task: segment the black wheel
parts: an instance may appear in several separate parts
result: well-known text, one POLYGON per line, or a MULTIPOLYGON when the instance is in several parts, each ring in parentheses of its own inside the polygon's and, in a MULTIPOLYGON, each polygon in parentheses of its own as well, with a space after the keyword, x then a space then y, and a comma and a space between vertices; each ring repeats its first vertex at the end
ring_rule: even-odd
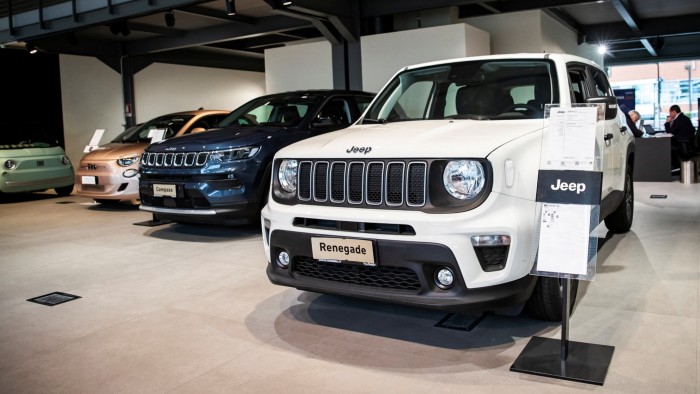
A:
MULTIPOLYGON (((553 321, 562 321, 562 295, 563 281, 566 280, 553 277, 545 277, 543 276, 538 278, 535 288, 530 298, 527 302, 526 309, 530 315, 540 320, 553 321)), ((572 279, 570 293, 570 310, 572 313, 576 298, 578 286, 578 280, 572 279)))
POLYGON ((614 212, 604 219, 605 224, 608 229, 609 230, 614 233, 624 233, 630 230, 633 221, 634 205, 634 199, 633 180, 630 171, 628 171, 625 178, 624 195, 623 200, 614 212))
POLYGON ((118 205, 120 201, 119 200, 107 199, 94 199, 94 201, 100 204, 104 205, 108 205, 112 206, 114 205, 118 205))
POLYGON ((54 188, 55 192, 60 196, 67 196, 71 194, 73 190, 74 186, 75 185, 71 185, 67 186, 54 188))

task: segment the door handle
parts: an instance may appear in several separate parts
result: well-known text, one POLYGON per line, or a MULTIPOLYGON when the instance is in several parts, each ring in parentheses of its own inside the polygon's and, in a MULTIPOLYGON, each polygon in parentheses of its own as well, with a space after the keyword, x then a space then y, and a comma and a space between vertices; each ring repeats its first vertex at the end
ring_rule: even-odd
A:
POLYGON ((613 134, 611 133, 606 133, 604 137, 604 141, 607 141, 613 139, 613 134))
POLYGON ((624 132, 628 130, 629 129, 625 126, 621 126, 623 127, 620 127, 620 132, 624 133, 624 132))

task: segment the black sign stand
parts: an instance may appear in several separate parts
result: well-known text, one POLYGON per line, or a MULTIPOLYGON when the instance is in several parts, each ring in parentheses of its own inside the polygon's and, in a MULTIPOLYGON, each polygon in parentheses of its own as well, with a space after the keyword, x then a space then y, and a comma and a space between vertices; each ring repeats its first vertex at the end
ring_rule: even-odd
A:
POLYGON ((571 279, 565 277, 562 281, 562 319, 561 340, 539 337, 533 337, 509 369, 512 371, 586 383, 603 386, 615 347, 610 346, 569 341, 569 334, 570 296, 571 279))
POLYGON ((143 226, 152 227, 168 224, 172 223, 172 221, 168 220, 163 220, 157 219, 155 213, 152 213, 152 220, 140 222, 132 223, 135 225, 143 226))

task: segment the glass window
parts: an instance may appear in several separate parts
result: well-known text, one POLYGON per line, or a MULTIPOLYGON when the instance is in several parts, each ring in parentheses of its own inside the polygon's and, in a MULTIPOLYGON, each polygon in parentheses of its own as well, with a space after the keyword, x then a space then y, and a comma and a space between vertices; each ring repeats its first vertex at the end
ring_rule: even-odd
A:
POLYGON ((251 126, 264 125, 273 126, 294 127, 298 125, 311 107, 318 101, 318 96, 314 95, 286 95, 272 98, 268 97, 261 97, 245 104, 234 111, 221 121, 218 126, 220 127, 233 126, 251 126))
POLYGON ((558 102, 558 96, 552 76, 550 60, 493 60, 465 62, 446 65, 438 65, 405 71, 392 80, 380 94, 368 111, 363 122, 389 122, 428 119, 506 119, 541 118, 543 114, 544 104, 558 102))
POLYGON ((182 128, 187 123, 193 118, 193 115, 165 115, 153 119, 137 127, 129 128, 115 138, 112 142, 121 143, 150 142, 149 132, 155 129, 164 129, 166 130, 164 138, 169 138, 175 136, 182 128))
POLYGON ((51 147, 58 146, 58 142, 48 128, 43 124, 39 122, 33 122, 14 123, 1 123, 0 128, 2 131, 0 134, 0 149, 38 148, 51 147))

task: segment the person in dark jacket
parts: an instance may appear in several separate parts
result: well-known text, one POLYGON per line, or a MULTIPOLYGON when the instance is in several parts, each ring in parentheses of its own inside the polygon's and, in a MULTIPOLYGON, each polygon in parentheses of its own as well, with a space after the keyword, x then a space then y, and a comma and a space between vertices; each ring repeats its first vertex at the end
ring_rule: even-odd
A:
POLYGON ((626 121, 628 128, 633 134, 636 138, 643 137, 644 132, 637 127, 636 123, 641 117, 638 112, 634 110, 630 110, 629 112, 625 114, 626 121))
POLYGON ((674 104, 669 108, 669 115, 664 126, 666 132, 672 134, 672 138, 671 142, 672 148, 672 169, 680 168, 680 162, 684 156, 694 153, 694 141, 695 130, 690 119, 686 115, 682 113, 679 106, 674 104))

